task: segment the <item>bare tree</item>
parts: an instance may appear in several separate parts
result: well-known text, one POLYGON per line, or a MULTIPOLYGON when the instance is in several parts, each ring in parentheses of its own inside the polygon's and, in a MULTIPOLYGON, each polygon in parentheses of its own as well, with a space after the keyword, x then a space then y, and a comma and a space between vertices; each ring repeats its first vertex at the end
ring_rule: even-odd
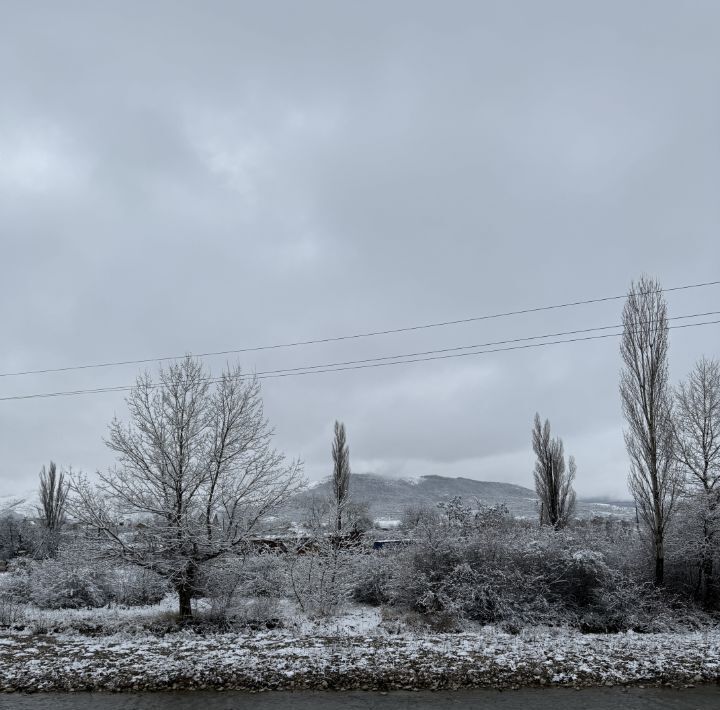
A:
POLYGON ((675 430, 676 436, 676 457, 684 471, 690 499, 696 501, 702 529, 700 579, 701 596, 707 604, 713 595, 713 566, 714 550, 720 527, 720 361, 702 358, 676 390, 675 430))
POLYGON ((47 470, 44 465, 40 473, 39 497, 40 503, 38 511, 44 527, 43 544, 45 555, 52 556, 56 553, 59 542, 59 535, 66 516, 66 507, 69 488, 69 482, 65 480, 64 472, 58 472, 56 464, 51 461, 47 470))
POLYGON ((544 426, 541 422, 540 415, 536 412, 532 437, 533 449, 537 457, 534 475, 535 487, 540 503, 540 523, 550 525, 557 530, 567 526, 575 510, 576 496, 572 486, 576 473, 576 466, 574 458, 570 457, 566 468, 563 443, 560 438, 551 438, 549 422, 546 418, 544 426))
POLYGON ((239 367, 225 370, 219 378, 210 378, 199 362, 189 357, 161 371, 157 384, 148 373, 139 377, 127 400, 131 422, 126 426, 116 419, 111 423, 107 444, 118 456, 118 466, 98 475, 99 483, 93 487, 84 477, 73 481, 72 511, 79 519, 99 532, 105 543, 99 553, 153 570, 169 580, 178 594, 180 618, 189 618, 200 565, 240 549, 259 522, 287 500, 302 484, 300 462, 285 463, 284 456, 271 447, 272 431, 264 415, 259 383, 256 377, 243 377, 239 367))
POLYGON ((655 585, 662 585, 664 576, 664 541, 680 487, 674 453, 674 436, 672 420, 672 402, 668 381, 668 339, 667 306, 658 282, 643 275, 638 282, 631 285, 622 314, 623 330, 620 350, 624 366, 621 372, 620 389, 623 411, 627 425, 624 435, 626 447, 630 460, 629 487, 634 497, 640 519, 651 534, 655 560, 655 585))
POLYGON ((349 449, 346 439, 346 431, 343 423, 335 421, 334 430, 334 438, 332 446, 333 470, 333 476, 332 481, 334 501, 336 512, 336 518, 335 522, 336 532, 340 534, 342 527, 342 516, 349 499, 350 472, 349 449))

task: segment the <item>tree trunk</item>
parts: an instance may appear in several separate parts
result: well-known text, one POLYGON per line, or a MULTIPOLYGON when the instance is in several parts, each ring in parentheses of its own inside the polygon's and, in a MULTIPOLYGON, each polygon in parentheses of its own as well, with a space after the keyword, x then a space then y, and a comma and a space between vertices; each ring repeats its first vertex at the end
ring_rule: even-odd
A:
POLYGON ((655 570, 655 581, 654 579, 655 586, 660 587, 663 585, 664 577, 664 555, 661 547, 656 549, 655 570))
POLYGON ((195 582, 197 574, 197 564, 193 559, 187 562, 184 573, 181 578, 177 580, 176 587, 179 599, 179 616, 181 621, 192 618, 191 600, 195 587, 195 582))
POLYGON ((190 586, 186 584, 178 587, 177 589, 179 601, 179 617, 181 621, 192 618, 192 610, 191 606, 192 590, 190 586))
MULTIPOLYGON (((701 578, 702 594, 701 598, 703 605, 707 608, 713 607, 716 600, 716 586, 713 578, 714 568, 713 553, 715 532, 712 526, 712 521, 715 517, 717 506, 717 502, 711 499, 709 507, 709 512, 705 515, 703 527, 704 538, 703 553, 701 564, 701 578)), ((706 494, 709 492, 706 486, 706 494)))
POLYGON ((711 607, 714 603, 713 567, 713 558, 706 555, 702 561, 701 570, 702 589, 701 598, 705 607, 711 607))

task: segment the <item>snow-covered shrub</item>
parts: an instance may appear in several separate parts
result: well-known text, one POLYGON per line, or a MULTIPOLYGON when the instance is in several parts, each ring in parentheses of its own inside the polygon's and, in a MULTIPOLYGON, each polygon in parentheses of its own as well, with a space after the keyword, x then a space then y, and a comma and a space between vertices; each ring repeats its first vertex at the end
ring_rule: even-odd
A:
POLYGON ((222 558, 203 568, 201 579, 202 592, 210 601, 209 617, 216 622, 232 625, 276 625, 278 621, 279 600, 285 594, 286 580, 284 562, 274 553, 241 556, 230 556, 222 558))
POLYGON ((563 593, 569 602, 579 607, 584 607, 595 603, 600 595, 604 592, 610 571, 601 552, 584 548, 572 552, 570 562, 564 574, 564 585, 563 593))
POLYGON ((450 501, 438 503, 437 508, 441 512, 441 516, 445 525, 453 529, 456 533, 465 534, 469 533, 473 527, 474 523, 474 516, 472 507, 468 504, 459 496, 454 496, 450 501))
POLYGON ((76 551, 64 550, 57 558, 50 560, 33 560, 29 558, 16 558, 10 561, 2 589, 20 600, 33 603, 43 609, 78 608, 88 607, 96 608, 112 602, 128 606, 156 604, 168 593, 167 583, 162 578, 150 571, 132 566, 113 568, 86 558, 76 551))
POLYGON ((2 591, 7 593, 18 599, 26 602, 30 600, 30 592, 31 588, 30 579, 30 572, 33 562, 28 558, 16 558, 8 562, 7 571, 4 577, 2 591))
POLYGON ((404 559, 393 551, 386 552, 379 551, 375 553, 366 555, 358 555, 354 561, 353 568, 353 578, 352 599, 359 603, 377 606, 388 603, 391 596, 390 588, 393 577, 398 571, 398 559, 404 559))
POLYGON ((40 608, 49 609, 94 607, 99 607, 108 603, 111 598, 106 574, 96 567, 75 563, 65 558, 40 561, 34 564, 29 571, 30 600, 40 608))
POLYGON ((245 567, 245 579, 241 589, 241 594, 248 597, 280 598, 286 591, 286 579, 285 568, 281 559, 277 554, 267 553, 252 556, 248 558, 245 567))
POLYGON ((0 515, 0 560, 9 560, 17 556, 32 554, 38 546, 39 536, 38 527, 28 520, 11 514, 7 515, 0 515))
POLYGON ((496 510, 481 510, 470 523, 464 506, 455 505, 449 519, 414 528, 415 545, 394 553, 392 573, 385 577, 378 575, 382 568, 370 566, 362 590, 382 588, 384 595, 382 601, 401 610, 417 612, 427 618, 444 617, 496 624, 510 630, 535 625, 576 627, 587 631, 656 630, 684 627, 696 628, 708 623, 708 618, 687 601, 646 584, 646 569, 636 561, 645 557, 641 552, 644 542, 633 526, 606 521, 594 521, 558 531, 524 521, 516 521, 496 510), (456 509, 463 513, 459 523, 456 509))
POLYGON ((665 585, 676 593, 693 598, 700 602, 708 609, 720 610, 720 507, 717 500, 717 493, 710 495, 698 492, 693 492, 685 497, 678 506, 676 514, 666 536, 665 555, 665 585))
POLYGON ((24 606, 20 600, 14 595, 6 591, 0 590, 0 627, 5 626, 11 626, 21 621, 24 616, 24 606))
POLYGON ((155 604, 161 601, 168 592, 169 588, 167 581, 152 571, 133 566, 114 570, 105 575, 104 582, 107 595, 116 603, 128 606, 141 606, 155 604))
POLYGON ((196 587, 196 597, 205 597, 212 600, 213 604, 220 604, 224 607, 228 605, 230 601, 237 591, 244 578, 245 557, 228 556, 219 558, 202 566, 195 581, 196 587))
MULTIPOLYGON (((386 585, 388 601, 398 606, 427 616, 429 621, 442 618, 444 625, 449 626, 449 618, 459 619, 465 616, 465 607, 477 584, 477 575, 464 554, 466 541, 453 538, 447 525, 443 524, 437 529, 426 528, 416 544, 396 554, 393 566, 397 571, 388 578, 386 585)), ((466 535, 466 528, 458 524, 457 529, 462 535, 466 535)))
POLYGON ((275 628, 282 625, 279 599, 272 597, 258 597, 254 598, 240 598, 226 615, 225 622, 232 626, 244 626, 252 629, 275 628))
POLYGON ((353 589, 353 569, 357 556, 357 551, 343 548, 328 538, 318 536, 312 546, 308 546, 296 553, 289 553, 285 559, 287 566, 289 584, 293 599, 304 613, 311 616, 333 616, 341 611, 346 601, 351 597, 353 589))

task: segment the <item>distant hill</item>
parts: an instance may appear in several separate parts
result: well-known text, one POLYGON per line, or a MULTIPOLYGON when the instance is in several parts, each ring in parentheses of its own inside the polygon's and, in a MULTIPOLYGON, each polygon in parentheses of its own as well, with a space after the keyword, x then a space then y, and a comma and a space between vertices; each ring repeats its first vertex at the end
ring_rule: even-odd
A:
MULTIPOLYGON (((471 505, 477 501, 486 505, 504 504, 514 516, 532 518, 537 515, 536 496, 534 490, 522 486, 499 482, 482 481, 459 477, 454 478, 435 475, 422 476, 416 479, 394 478, 372 474, 351 474, 351 495, 354 502, 363 502, 369 505, 371 517, 375 519, 399 520, 403 510, 410 505, 424 504, 434 506, 458 495, 471 505)), ((605 516, 628 517, 635 512, 622 502, 597 501, 578 501, 577 514, 582 517, 605 516)), ((299 520, 313 497, 322 498, 331 496, 330 480, 327 479, 295 496, 289 505, 286 514, 294 520, 299 520)))

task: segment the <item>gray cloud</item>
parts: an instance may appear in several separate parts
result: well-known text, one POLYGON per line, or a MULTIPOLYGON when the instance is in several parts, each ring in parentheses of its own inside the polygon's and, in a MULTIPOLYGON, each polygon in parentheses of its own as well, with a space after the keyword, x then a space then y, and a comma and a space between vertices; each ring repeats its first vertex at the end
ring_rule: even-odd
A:
MULTIPOLYGON (((2 371, 253 345, 460 317, 626 291, 630 279, 647 270, 669 286, 717 278, 720 168, 718 9, 716 3, 639 2, 579 3, 236 3, 5 3, 0 31, 0 187, 2 371)), ((355 467, 407 474, 438 472, 530 483, 529 425, 536 410, 549 417, 578 459, 580 493, 623 493, 625 470, 617 389, 617 344, 610 340, 396 367, 265 381, 266 405, 284 451, 304 458, 311 477, 326 473, 331 422, 337 417, 347 422, 355 467)), ((120 394, 0 404, 0 493, 30 489, 40 466, 49 458, 91 470, 111 462, 101 440, 111 415, 124 412, 120 394)), ((257 370, 461 345, 619 322, 619 304, 608 304, 410 334, 245 356, 242 363, 257 370)), ((130 383, 137 370, 126 368, 0 380, 3 395, 130 383)), ((699 354, 717 352, 717 331, 711 327, 672 334, 672 376, 679 377, 699 354)), ((673 315, 715 309, 718 289, 671 296, 673 315)))

